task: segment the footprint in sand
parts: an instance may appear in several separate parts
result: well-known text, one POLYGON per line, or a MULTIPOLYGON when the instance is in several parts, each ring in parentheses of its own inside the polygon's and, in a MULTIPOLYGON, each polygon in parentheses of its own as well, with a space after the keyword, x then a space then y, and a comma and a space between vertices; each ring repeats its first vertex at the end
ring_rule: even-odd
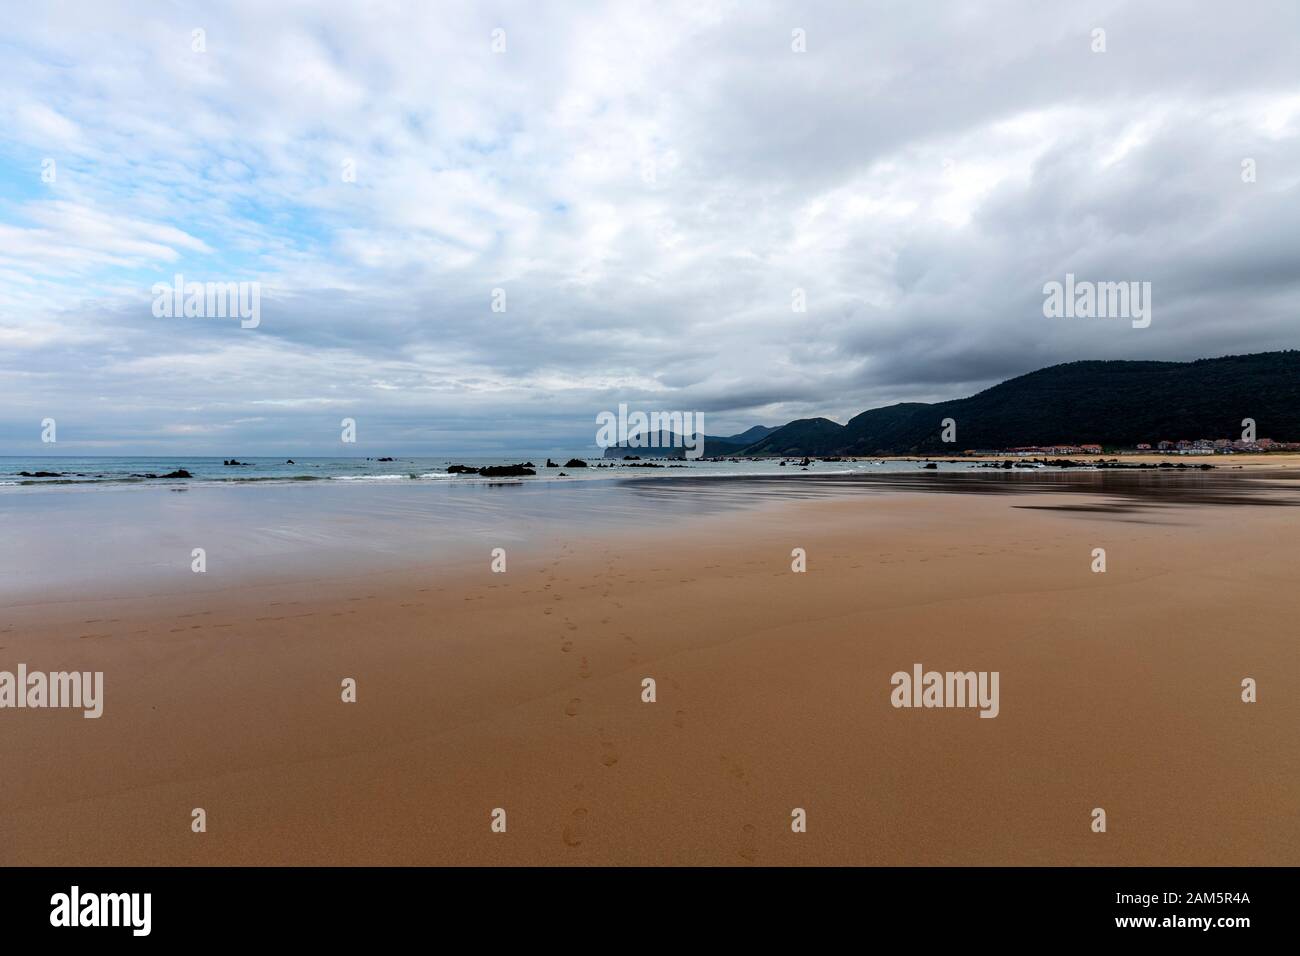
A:
POLYGON ((575 847, 581 844, 586 835, 586 819, 588 812, 585 808, 580 807, 573 810, 568 823, 563 830, 562 837, 565 844, 571 847, 575 847))
POLYGON ((562 643, 560 648, 562 652, 566 653, 572 650, 573 644, 573 640, 567 640, 562 643))
POLYGON ((566 715, 573 717, 578 715, 581 699, 577 698, 573 698, 566 706, 565 711, 566 715))
POLYGON ((601 759, 603 764, 608 767, 614 766, 619 761, 619 754, 612 741, 603 740, 603 728, 599 728, 598 733, 601 737, 601 741, 602 755, 601 759))
POLYGON ((685 710, 677 710, 674 716, 674 725, 679 728, 684 728, 686 712, 685 710))
POLYGON ((748 787, 747 774, 745 768, 737 761, 733 761, 729 758, 723 755, 721 761, 724 771, 730 776, 736 780, 743 783, 748 787))
POLYGON ((757 851, 757 831, 756 827, 750 824, 745 824, 742 829, 741 844, 738 852, 740 857, 748 862, 755 862, 757 851))
POLYGON ((590 677, 591 673, 587 658, 585 656, 581 658, 578 674, 580 678, 585 679, 590 677))

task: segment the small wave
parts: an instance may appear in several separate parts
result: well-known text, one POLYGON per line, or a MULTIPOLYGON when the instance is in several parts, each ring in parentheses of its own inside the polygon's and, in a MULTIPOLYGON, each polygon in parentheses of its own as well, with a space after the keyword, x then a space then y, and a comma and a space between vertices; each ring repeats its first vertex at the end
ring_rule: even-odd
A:
POLYGON ((43 486, 118 483, 138 483, 148 479, 133 477, 125 477, 123 478, 100 479, 86 478, 65 478, 23 479, 5 483, 23 486, 43 486))

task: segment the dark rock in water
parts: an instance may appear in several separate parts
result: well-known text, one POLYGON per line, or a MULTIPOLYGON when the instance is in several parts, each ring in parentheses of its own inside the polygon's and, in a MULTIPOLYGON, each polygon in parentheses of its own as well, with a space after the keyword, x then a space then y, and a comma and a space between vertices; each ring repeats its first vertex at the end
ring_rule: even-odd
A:
POLYGON ((640 456, 632 455, 627 455, 623 456, 623 461, 639 461, 641 460, 640 456))
POLYGON ((552 468, 561 467, 556 463, 554 462, 548 457, 545 467, 552 468))
POLYGON ((375 460, 382 462, 390 462, 394 460, 392 457, 381 457, 375 460))
POLYGON ((531 461, 523 463, 523 467, 530 468, 535 468, 535 465, 531 461))
POLYGON ((573 458, 566 463, 564 467, 569 468, 584 468, 588 467, 587 463, 581 459, 573 458))
POLYGON ((225 460, 222 462, 226 466, 250 466, 250 463, 245 463, 232 458, 233 459, 225 460))
POLYGON ((43 478, 62 477, 64 473, 58 473, 46 471, 29 472, 25 471, 18 472, 21 477, 36 478, 43 478))
POLYGON ((287 459, 289 460, 286 460, 286 464, 295 464, 295 461, 291 459, 287 459))
POLYGON ((558 477, 567 477, 567 474, 563 472, 560 472, 558 477))
POLYGON ((532 476, 536 474, 535 470, 522 464, 500 466, 486 466, 479 470, 479 474, 484 477, 515 477, 532 476))
POLYGON ((191 473, 184 469, 179 469, 159 477, 164 478, 191 478, 193 477, 191 473))
POLYGON ((485 477, 515 477, 532 476, 537 474, 530 464, 515 464, 500 466, 488 466, 477 468, 461 465, 454 465, 448 466, 447 471, 452 474, 479 475, 485 477))
POLYGON ((927 462, 923 467, 924 469, 933 470, 938 470, 938 464, 934 462, 927 462))

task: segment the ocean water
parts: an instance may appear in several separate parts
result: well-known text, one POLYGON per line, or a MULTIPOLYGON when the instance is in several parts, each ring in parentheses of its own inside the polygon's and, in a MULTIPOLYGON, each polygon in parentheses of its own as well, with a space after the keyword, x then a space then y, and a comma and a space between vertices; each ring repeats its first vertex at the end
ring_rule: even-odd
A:
POLYGON ((764 520, 762 510, 788 501, 847 495, 864 496, 864 507, 889 507, 888 496, 900 493, 1038 494, 1044 508, 1074 508, 1092 521, 1207 503, 1300 505, 1300 483, 1288 474, 1268 476, 1226 471, 993 470, 968 462, 944 462, 928 471, 917 461, 818 462, 807 469, 770 462, 693 462, 680 469, 587 469, 582 478, 558 479, 561 469, 539 470, 538 478, 484 479, 449 476, 444 459, 400 459, 390 463, 352 459, 255 460, 248 468, 221 465, 221 459, 69 458, 4 459, 0 496, 0 607, 43 603, 77 597, 159 595, 238 588, 344 573, 458 566, 487 568, 493 548, 506 548, 513 561, 561 548, 616 547, 647 536, 673 535, 684 524, 733 512, 743 520, 764 520), (134 478, 179 468, 196 475, 190 480, 134 478), (25 479, 21 471, 60 471, 56 479, 25 479), (193 572, 194 549, 204 549, 206 571, 193 572), (1078 495, 1093 501, 1080 510, 1078 495))
POLYGON ((919 470, 919 463, 821 462, 808 466, 770 462, 656 462, 653 469, 592 459, 589 468, 546 468, 546 458, 534 459, 536 477, 491 479, 448 473, 449 464, 498 465, 520 461, 464 457, 372 459, 358 458, 251 458, 233 467, 214 457, 43 457, 0 459, 0 605, 55 600, 70 593, 122 595, 231 587, 355 570, 381 570, 488 558, 492 548, 537 549, 581 537, 669 529, 675 521, 758 503, 764 497, 674 496, 670 504, 637 491, 671 477, 712 478, 846 476, 865 470, 919 470), (203 548, 208 569, 199 575, 190 570, 195 548, 203 548), (194 476, 187 479, 154 478, 182 469, 194 476))
MULTIPOLYGON (((537 476, 513 480, 529 481, 564 480, 683 475, 728 475, 818 473, 850 474, 865 471, 910 471, 921 467, 917 462, 872 460, 833 462, 815 460, 804 473, 798 459, 741 461, 646 461, 638 463, 587 458, 588 468, 562 468, 568 457, 557 459, 562 467, 546 468, 546 458, 396 457, 389 461, 361 457, 248 458, 233 466, 216 457, 0 457, 0 489, 17 487, 143 484, 287 482, 482 481, 504 481, 448 473, 447 467, 458 463, 474 467, 533 462, 537 476), (161 478, 179 469, 191 473, 192 479, 161 478)), ((952 468, 971 467, 964 462, 945 466, 952 468)))

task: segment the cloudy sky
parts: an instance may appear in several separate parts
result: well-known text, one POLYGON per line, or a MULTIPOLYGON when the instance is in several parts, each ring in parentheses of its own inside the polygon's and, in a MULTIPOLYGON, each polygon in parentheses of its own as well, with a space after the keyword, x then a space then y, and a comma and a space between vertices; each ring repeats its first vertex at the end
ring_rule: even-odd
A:
POLYGON ((57 419, 59 454, 417 454, 573 451, 594 446, 596 413, 618 407, 702 411, 711 435, 822 414, 840 421, 877 404, 958 397, 1043 365, 1088 358, 1184 359, 1300 346, 1300 5, 1268 2, 711 2, 139 2, 31 3, 0 27, 0 455, 41 454, 40 420, 57 419), (1070 272, 1085 280, 1152 282, 1153 323, 1043 317, 1043 285, 1070 272), (156 318, 151 286, 181 273, 187 281, 260 283, 260 326, 222 318, 156 318), (357 420, 358 444, 339 444, 341 418, 357 420))

